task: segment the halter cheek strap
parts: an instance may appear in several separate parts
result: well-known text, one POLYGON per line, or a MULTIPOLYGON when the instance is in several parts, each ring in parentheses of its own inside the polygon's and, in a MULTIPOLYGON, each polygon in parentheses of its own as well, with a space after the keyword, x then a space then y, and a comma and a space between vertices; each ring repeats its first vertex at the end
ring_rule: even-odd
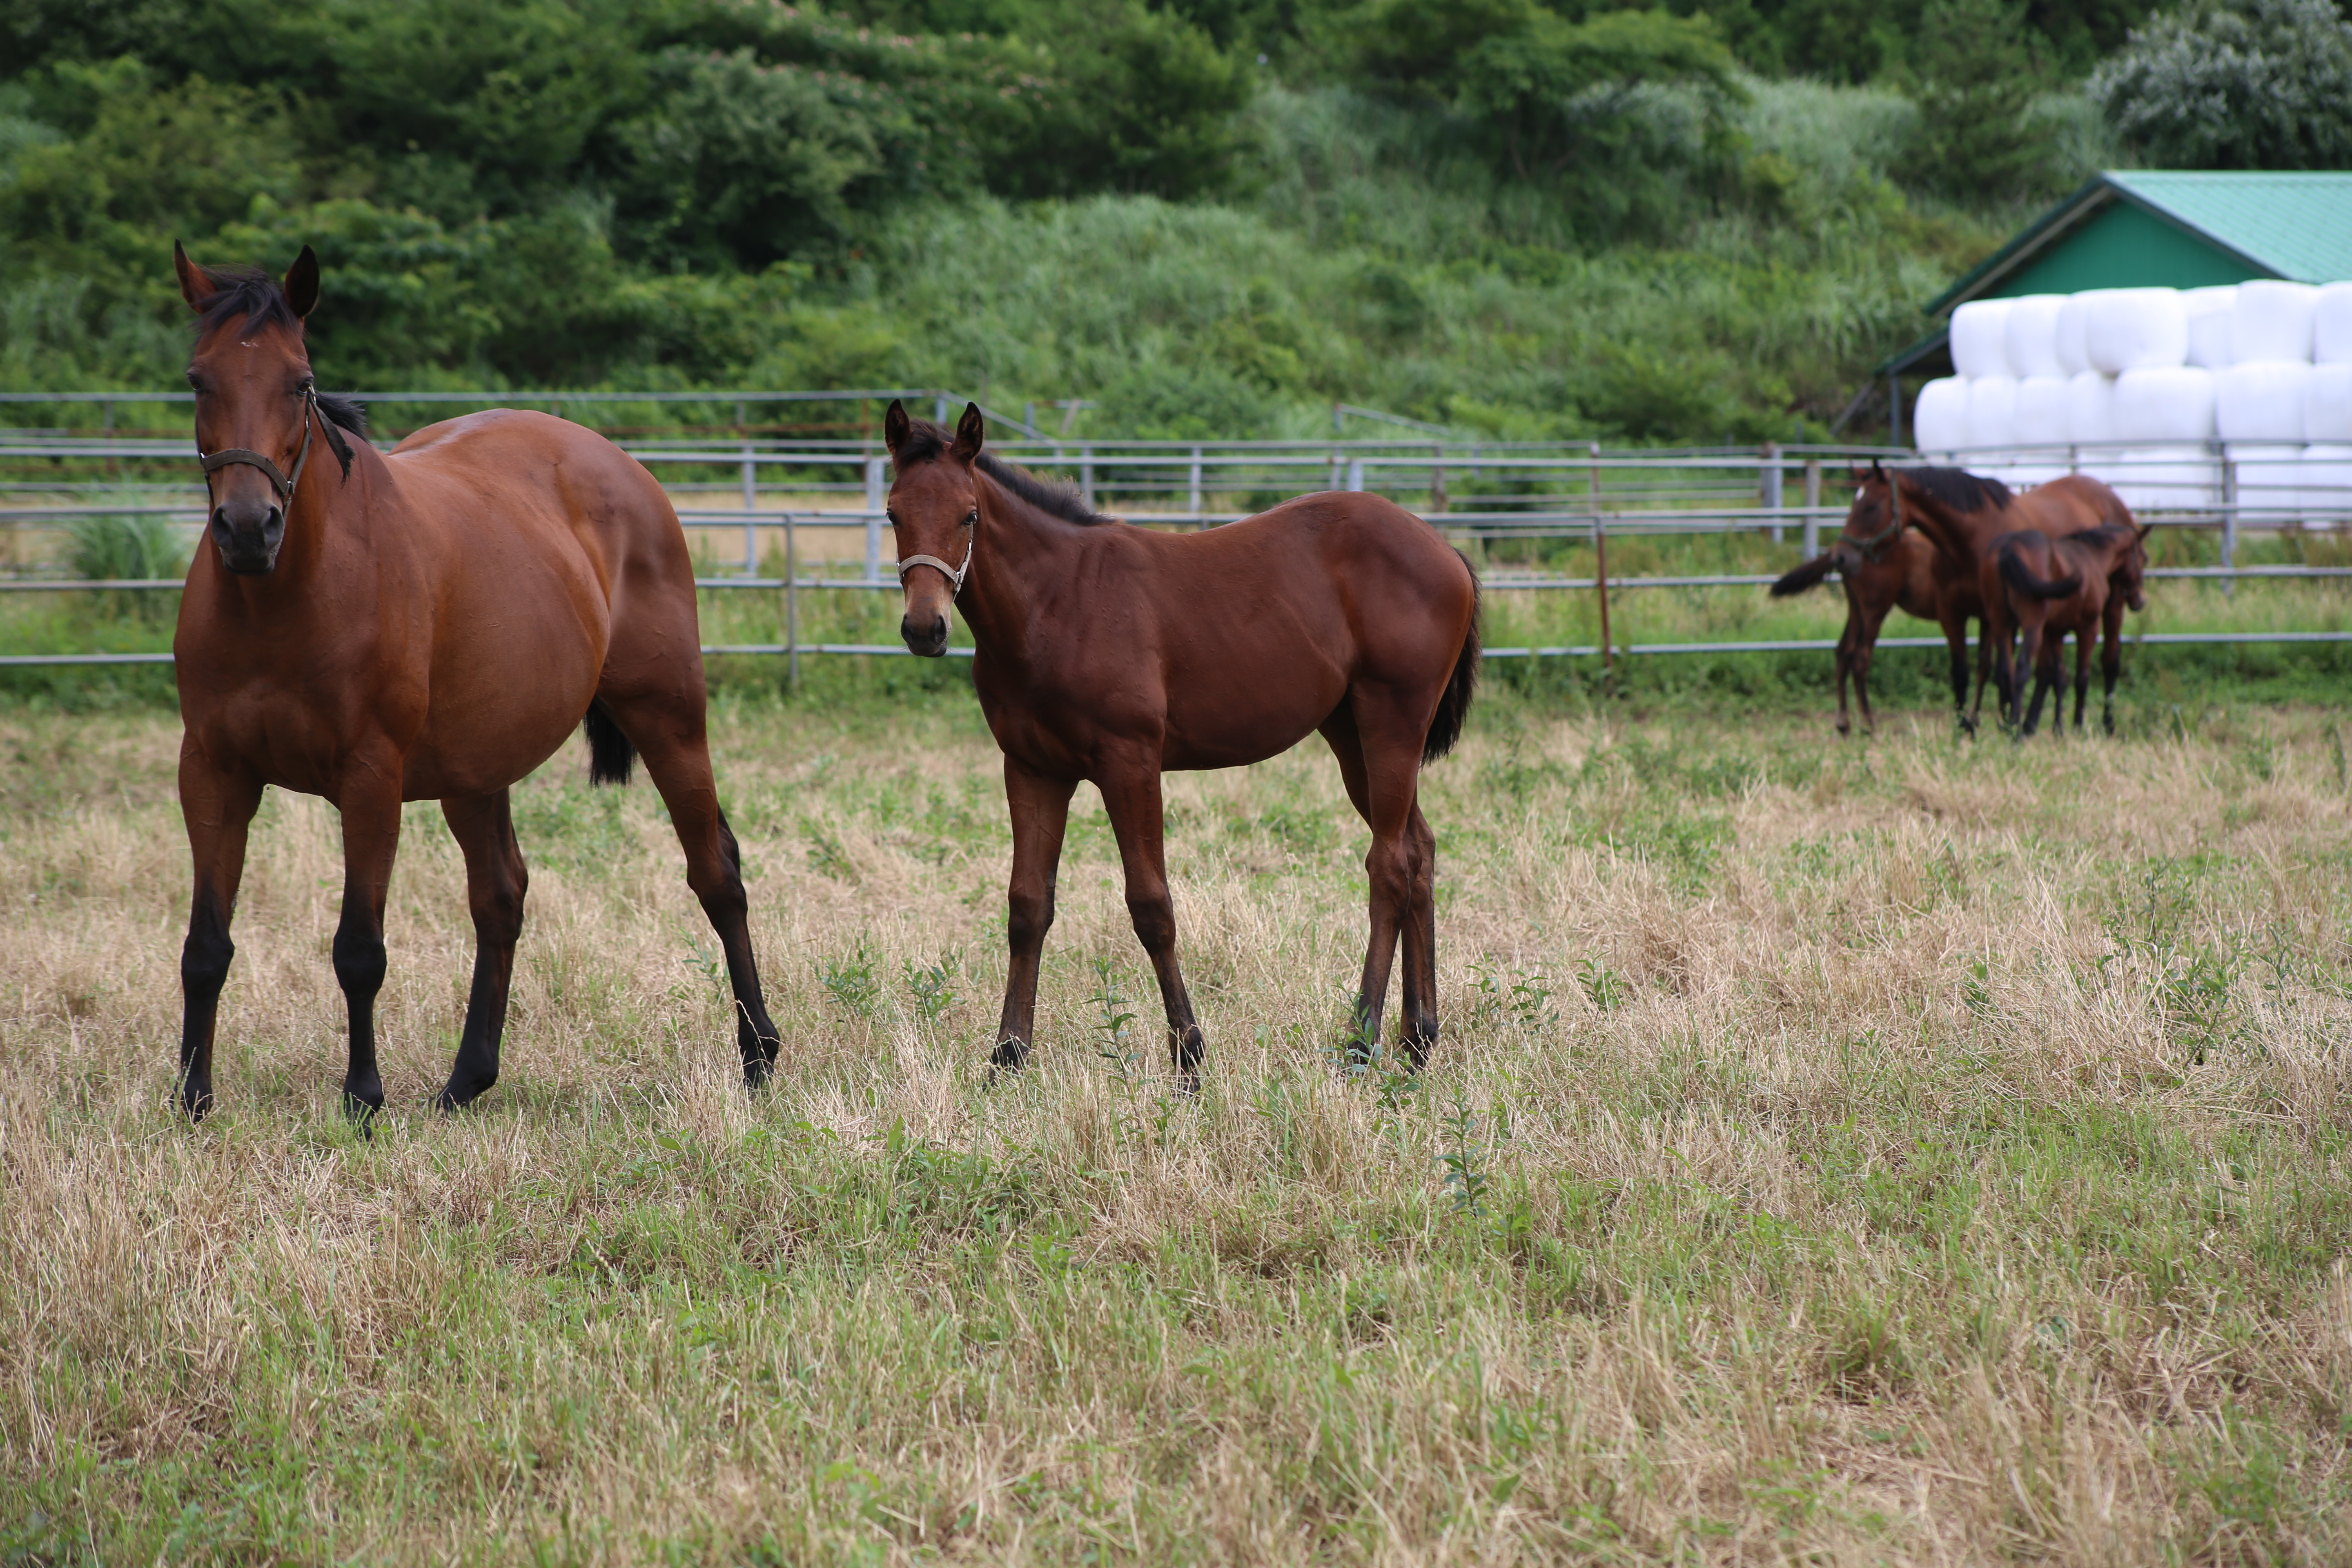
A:
POLYGON ((968 539, 966 554, 961 566, 950 566, 945 560, 925 553, 919 553, 903 558, 898 563, 898 574, 902 584, 908 572, 916 566, 928 565, 939 570, 950 581, 951 599, 959 595, 971 565, 974 540, 968 539))
POLYGON ((260 452, 244 448, 228 448, 209 454, 199 453, 202 468, 207 476, 226 467, 239 465, 254 467, 263 471, 285 505, 289 507, 304 469, 311 443, 313 420, 325 432, 329 444, 340 461, 344 478, 348 477, 352 458, 351 449, 341 433, 318 407, 316 389, 306 387, 302 394, 304 403, 302 440, 290 476, 280 469, 273 460, 260 452))
POLYGON ((1898 477, 1895 471, 1886 474, 1890 496, 1892 520, 1886 528, 1874 535, 1852 541, 1869 561, 1876 563, 1882 551, 1904 530, 1906 522, 1898 477))

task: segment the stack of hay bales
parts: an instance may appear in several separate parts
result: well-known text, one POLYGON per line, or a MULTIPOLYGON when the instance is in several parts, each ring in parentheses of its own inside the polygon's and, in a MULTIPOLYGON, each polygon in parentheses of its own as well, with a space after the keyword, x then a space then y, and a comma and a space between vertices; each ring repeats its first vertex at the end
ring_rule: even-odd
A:
POLYGON ((2352 519, 2352 283, 2314 286, 2263 279, 2237 286, 2192 289, 2129 289, 1973 301, 1954 310, 1949 337, 1957 374, 1924 387, 1915 410, 1916 441, 1921 452, 2027 486, 2074 468, 2111 481, 2135 509, 2163 510, 2210 507, 2222 500, 2224 458, 2234 465, 2242 519, 2253 523, 2352 519))

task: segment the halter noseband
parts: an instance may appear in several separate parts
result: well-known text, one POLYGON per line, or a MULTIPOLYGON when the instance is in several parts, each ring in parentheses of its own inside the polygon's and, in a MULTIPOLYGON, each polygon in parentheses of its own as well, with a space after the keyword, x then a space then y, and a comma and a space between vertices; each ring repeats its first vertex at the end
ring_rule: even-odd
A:
POLYGON ((304 411, 302 423, 303 436, 290 476, 279 469, 275 461, 260 452, 244 448, 227 448, 210 454, 199 453, 200 463, 206 477, 225 467, 238 465, 254 467, 264 472, 285 506, 289 507, 302 475, 311 444, 313 419, 323 430, 347 480, 352 458, 349 445, 319 407, 314 385, 303 388, 304 411))
POLYGON ((975 523, 971 538, 968 539, 966 553, 961 566, 951 566, 942 559, 923 552, 902 558, 898 564, 898 574, 902 585, 908 572, 916 566, 929 565, 940 571, 950 581, 951 600, 959 595, 971 565, 977 531, 975 523))
POLYGON ((1850 541, 1871 563, 1875 563, 1884 549, 1904 530, 1906 521, 1904 511, 1899 482, 1899 470, 1882 470, 1889 487, 1892 520, 1886 528, 1874 535, 1850 541))

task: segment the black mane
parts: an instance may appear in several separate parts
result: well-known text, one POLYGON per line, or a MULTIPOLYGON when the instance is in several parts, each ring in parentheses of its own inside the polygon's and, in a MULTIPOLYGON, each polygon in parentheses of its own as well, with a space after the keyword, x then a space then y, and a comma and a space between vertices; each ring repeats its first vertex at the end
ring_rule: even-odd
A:
MULTIPOLYGON (((978 469, 1022 500, 1064 521, 1083 526, 1095 526, 1116 522, 1115 519, 1091 510, 1075 487, 1061 481, 1048 480, 983 450, 975 462, 978 469)), ((908 432, 893 457, 900 470, 936 458, 950 450, 954 437, 946 428, 929 421, 910 418, 908 432)))
POLYGON ((1930 500, 1961 512, 2006 508, 2013 499, 2011 491, 2000 479, 1976 475, 1957 468, 1921 466, 1898 470, 1916 484, 1930 500))
MULTIPOLYGON (((223 327, 242 314, 241 331, 248 333, 271 325, 283 327, 301 337, 304 333, 303 321, 294 311, 278 281, 258 268, 235 268, 206 270, 205 276, 216 288, 200 303, 199 336, 223 327)), ((354 397, 320 392, 316 396, 320 412, 330 422, 362 437, 366 434, 366 405, 354 397)))

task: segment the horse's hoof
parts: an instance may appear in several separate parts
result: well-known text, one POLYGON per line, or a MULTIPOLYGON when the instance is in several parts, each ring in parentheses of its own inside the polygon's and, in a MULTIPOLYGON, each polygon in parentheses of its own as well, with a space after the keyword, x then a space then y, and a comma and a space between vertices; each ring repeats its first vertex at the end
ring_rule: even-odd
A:
POLYGON ((498 1076, 494 1073, 479 1079, 462 1082, 454 1077, 436 1099, 436 1109, 444 1113, 453 1113, 467 1107, 495 1085, 498 1076))
POLYGON ((998 1043, 990 1058, 990 1064, 992 1068, 1011 1072, 1021 1071, 1026 1068, 1030 1052, 1027 1045, 1018 1038, 1008 1037, 998 1043))
POLYGON ((215 1110, 215 1101, 209 1085, 201 1087, 192 1086, 183 1091, 182 1110, 191 1123, 199 1123, 215 1110))
POLYGON ((774 1077, 772 1063, 770 1058, 755 1056, 743 1062, 743 1077, 747 1091, 758 1092, 769 1087, 774 1077))
POLYGON ((373 1121, 383 1109, 384 1097, 380 1079, 359 1084, 345 1083, 341 1097, 342 1114, 365 1136, 372 1136, 373 1121))

